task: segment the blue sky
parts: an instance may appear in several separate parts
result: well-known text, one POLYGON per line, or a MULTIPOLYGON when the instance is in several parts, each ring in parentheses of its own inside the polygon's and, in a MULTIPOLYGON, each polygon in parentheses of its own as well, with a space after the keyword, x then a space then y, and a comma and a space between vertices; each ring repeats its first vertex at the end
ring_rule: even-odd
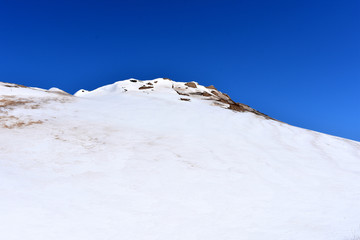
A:
POLYGON ((97 87, 132 77, 140 79, 151 79, 159 77, 167 77, 177 81, 196 81, 203 85, 214 85, 237 101, 247 104, 275 118, 293 125, 360 141, 360 1, 319 1, 315 0, 287 1, 250 0, 246 1, 97 1, 0 1, 0 81, 10 82, 43 88, 58 87, 71 93, 81 88, 91 90, 97 87))

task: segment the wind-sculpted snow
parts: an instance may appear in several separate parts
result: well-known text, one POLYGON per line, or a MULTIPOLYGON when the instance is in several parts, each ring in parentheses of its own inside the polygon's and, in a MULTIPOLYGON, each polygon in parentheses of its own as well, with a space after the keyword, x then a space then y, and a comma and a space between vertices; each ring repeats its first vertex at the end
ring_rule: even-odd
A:
POLYGON ((93 91, 79 91, 73 97, 54 89, 50 91, 30 88, 11 88, 0 85, 0 97, 11 96, 18 101, 33 101, 38 103, 46 99, 53 99, 33 108, 30 102, 12 105, 10 110, 0 105, 2 111, 21 120, 25 118, 42 123, 0 129, 0 239, 43 239, 76 240, 115 239, 143 240, 242 239, 252 240, 275 239, 310 240, 349 239, 360 231, 360 143, 295 127, 263 117, 250 111, 228 111, 229 103, 220 101, 214 96, 203 96, 204 92, 211 94, 211 88, 206 88, 195 83, 196 88, 168 80, 139 81, 132 79, 102 87, 93 91), (180 98, 191 99, 184 102, 180 98))

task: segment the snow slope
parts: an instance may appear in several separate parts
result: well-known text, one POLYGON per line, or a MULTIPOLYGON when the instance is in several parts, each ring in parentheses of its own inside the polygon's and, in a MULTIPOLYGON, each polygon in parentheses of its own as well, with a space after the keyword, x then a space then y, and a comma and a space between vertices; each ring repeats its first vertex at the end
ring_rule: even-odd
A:
POLYGON ((215 94, 212 89, 197 85, 192 87, 165 79, 157 79, 143 82, 132 79, 119 82, 90 91, 80 90, 73 97, 57 89, 44 90, 0 82, 0 239, 13 240, 58 240, 196 240, 269 240, 314 240, 349 239, 360 231, 360 143, 295 127, 270 119, 245 105, 237 105, 241 111, 230 110, 232 100, 219 92, 215 94))

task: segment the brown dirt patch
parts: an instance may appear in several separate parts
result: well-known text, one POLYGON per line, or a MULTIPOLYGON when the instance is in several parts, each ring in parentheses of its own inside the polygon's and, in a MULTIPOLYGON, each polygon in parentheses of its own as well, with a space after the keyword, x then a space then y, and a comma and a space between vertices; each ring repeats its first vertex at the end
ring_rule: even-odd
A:
POLYGON ((24 85, 16 84, 9 83, 5 83, 4 85, 5 87, 20 88, 29 88, 25 86, 24 85))
POLYGON ((0 118, 0 122, 2 127, 5 128, 9 129, 20 128, 36 124, 41 124, 44 122, 40 120, 35 121, 29 120, 31 121, 23 121, 18 118, 17 118, 13 116, 9 116, 8 119, 9 120, 13 120, 10 122, 5 122, 1 121, 3 120, 1 116, 0 118))
POLYGON ((19 98, 15 96, 11 95, 2 95, 0 98, 0 127, 11 129, 16 128, 20 128, 36 124, 42 124, 43 121, 36 119, 31 119, 29 115, 14 116, 13 110, 18 109, 27 109, 31 110, 40 108, 43 105, 47 104, 51 102, 58 102, 62 103, 69 102, 72 98, 65 97, 37 98, 31 98, 33 97, 25 98, 19 98))
POLYGON ((26 99, 16 99, 12 96, 8 97, 5 98, 1 99, 0 100, 0 107, 5 108, 13 107, 21 105, 24 105, 28 103, 32 103, 34 102, 26 99))

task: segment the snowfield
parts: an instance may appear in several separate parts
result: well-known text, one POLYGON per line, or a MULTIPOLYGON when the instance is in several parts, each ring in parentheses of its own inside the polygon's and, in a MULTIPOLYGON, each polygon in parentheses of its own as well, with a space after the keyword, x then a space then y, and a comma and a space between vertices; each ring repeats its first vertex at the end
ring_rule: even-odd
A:
POLYGON ((92 91, 79 90, 73 97, 55 88, 48 90, 29 88, 13 84, 0 83, 0 239, 9 240, 232 240, 351 240, 353 236, 360 235, 360 143, 296 127, 270 119, 245 105, 236 105, 241 111, 226 109, 233 104, 231 99, 211 88, 161 79, 142 81, 130 79, 102 87, 92 91))

